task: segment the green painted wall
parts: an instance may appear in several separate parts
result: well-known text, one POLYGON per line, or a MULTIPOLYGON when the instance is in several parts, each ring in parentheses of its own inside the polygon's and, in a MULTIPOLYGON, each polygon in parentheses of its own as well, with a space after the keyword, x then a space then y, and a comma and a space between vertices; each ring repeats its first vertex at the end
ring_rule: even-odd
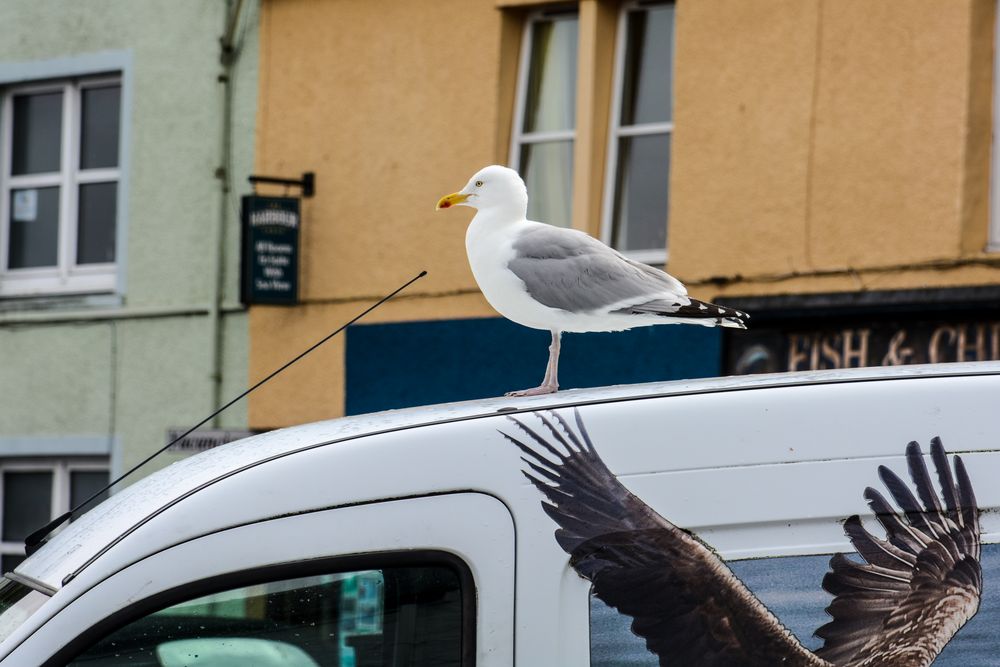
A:
MULTIPOLYGON (((6 0, 0 4, 0 73, 109 52, 128 55, 131 93, 123 95, 122 115, 126 138, 122 185, 127 188, 127 209, 121 213, 126 243, 119 251, 124 268, 122 294, 48 300, 0 299, 0 453, 5 439, 103 436, 113 443, 112 467, 121 471, 165 443, 166 429, 191 425, 212 411, 216 399, 212 374, 213 329, 210 316, 217 260, 223 265, 219 354, 222 360, 221 399, 227 400, 247 386, 247 316, 238 303, 239 195, 247 191, 246 176, 252 171, 257 89, 258 1, 245 1, 236 31, 237 54, 232 70, 232 190, 223 205, 217 169, 223 164, 224 91, 219 41, 225 27, 229 4, 224 0, 6 0), (221 214, 225 216, 222 259, 213 250, 221 214)), ((246 405, 237 405, 221 417, 219 427, 245 428, 246 405)), ((170 462, 169 455, 145 473, 170 462)))

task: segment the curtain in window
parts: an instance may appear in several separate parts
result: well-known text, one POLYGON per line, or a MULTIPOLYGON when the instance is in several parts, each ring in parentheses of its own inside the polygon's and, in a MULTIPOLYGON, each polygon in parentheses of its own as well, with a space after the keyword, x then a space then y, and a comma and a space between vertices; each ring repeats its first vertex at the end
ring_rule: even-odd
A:
POLYGON ((573 16, 535 20, 530 25, 530 49, 518 159, 519 170, 527 185, 529 194, 529 218, 564 227, 571 225, 573 141, 576 99, 578 20, 573 16))

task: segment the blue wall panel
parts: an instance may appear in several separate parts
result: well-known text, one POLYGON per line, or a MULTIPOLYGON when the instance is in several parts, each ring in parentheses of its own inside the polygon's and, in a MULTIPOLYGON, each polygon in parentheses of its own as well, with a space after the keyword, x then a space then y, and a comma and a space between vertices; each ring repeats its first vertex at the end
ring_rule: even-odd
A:
MULTIPOLYGON (((537 386, 544 373, 550 336, 547 332, 525 328, 500 318, 355 325, 346 331, 346 414, 356 414, 401 407, 500 396, 507 391, 537 386)), ((561 389, 712 376, 720 374, 722 334, 718 329, 697 326, 667 325, 614 333, 563 334, 559 376, 561 389)))

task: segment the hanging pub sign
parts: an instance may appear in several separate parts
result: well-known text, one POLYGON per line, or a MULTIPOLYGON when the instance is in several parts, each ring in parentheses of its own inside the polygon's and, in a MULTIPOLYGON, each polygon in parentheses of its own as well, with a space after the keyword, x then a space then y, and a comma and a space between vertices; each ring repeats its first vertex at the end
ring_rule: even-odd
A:
POLYGON ((295 305, 298 301, 298 276, 300 213, 300 198, 247 195, 242 198, 242 233, 243 245, 241 285, 241 301, 245 304, 295 305))

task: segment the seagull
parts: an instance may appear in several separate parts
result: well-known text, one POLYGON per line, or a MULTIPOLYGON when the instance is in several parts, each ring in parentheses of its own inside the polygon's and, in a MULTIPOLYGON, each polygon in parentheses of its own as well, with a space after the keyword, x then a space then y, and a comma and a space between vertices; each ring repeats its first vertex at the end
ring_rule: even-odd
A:
POLYGON ((632 260, 581 231, 530 221, 526 219, 528 198, 526 186, 516 171, 494 164, 478 171, 461 191, 440 198, 437 210, 463 205, 477 209, 466 233, 466 248, 472 272, 487 301, 504 317, 524 326, 552 332, 548 363, 542 383, 533 389, 509 392, 507 396, 526 396, 552 393, 558 391, 558 362, 562 332, 597 332, 620 331, 642 326, 683 323, 746 329, 746 313, 691 298, 681 282, 663 271, 632 260))
POLYGON ((878 491, 868 487, 863 495, 887 534, 884 540, 866 531, 857 514, 844 521, 844 531, 864 563, 835 554, 821 586, 835 596, 827 610, 833 619, 815 632, 825 643, 814 653, 804 647, 728 568, 713 550, 694 535, 674 525, 625 488, 600 459, 577 411, 575 431, 559 413, 537 414, 543 428, 533 429, 519 419, 509 418, 533 445, 503 432, 524 454, 525 476, 543 494, 542 510, 559 525, 554 537, 578 574, 593 583, 593 594, 632 619, 632 630, 663 665, 831 667, 922 667, 931 664, 947 643, 978 610, 983 587, 979 513, 970 480, 960 457, 954 456, 954 477, 940 438, 931 439, 931 452, 942 494, 934 490, 919 444, 911 441, 906 449, 906 462, 918 496, 889 468, 879 465, 878 474, 900 509, 898 513, 878 491))

